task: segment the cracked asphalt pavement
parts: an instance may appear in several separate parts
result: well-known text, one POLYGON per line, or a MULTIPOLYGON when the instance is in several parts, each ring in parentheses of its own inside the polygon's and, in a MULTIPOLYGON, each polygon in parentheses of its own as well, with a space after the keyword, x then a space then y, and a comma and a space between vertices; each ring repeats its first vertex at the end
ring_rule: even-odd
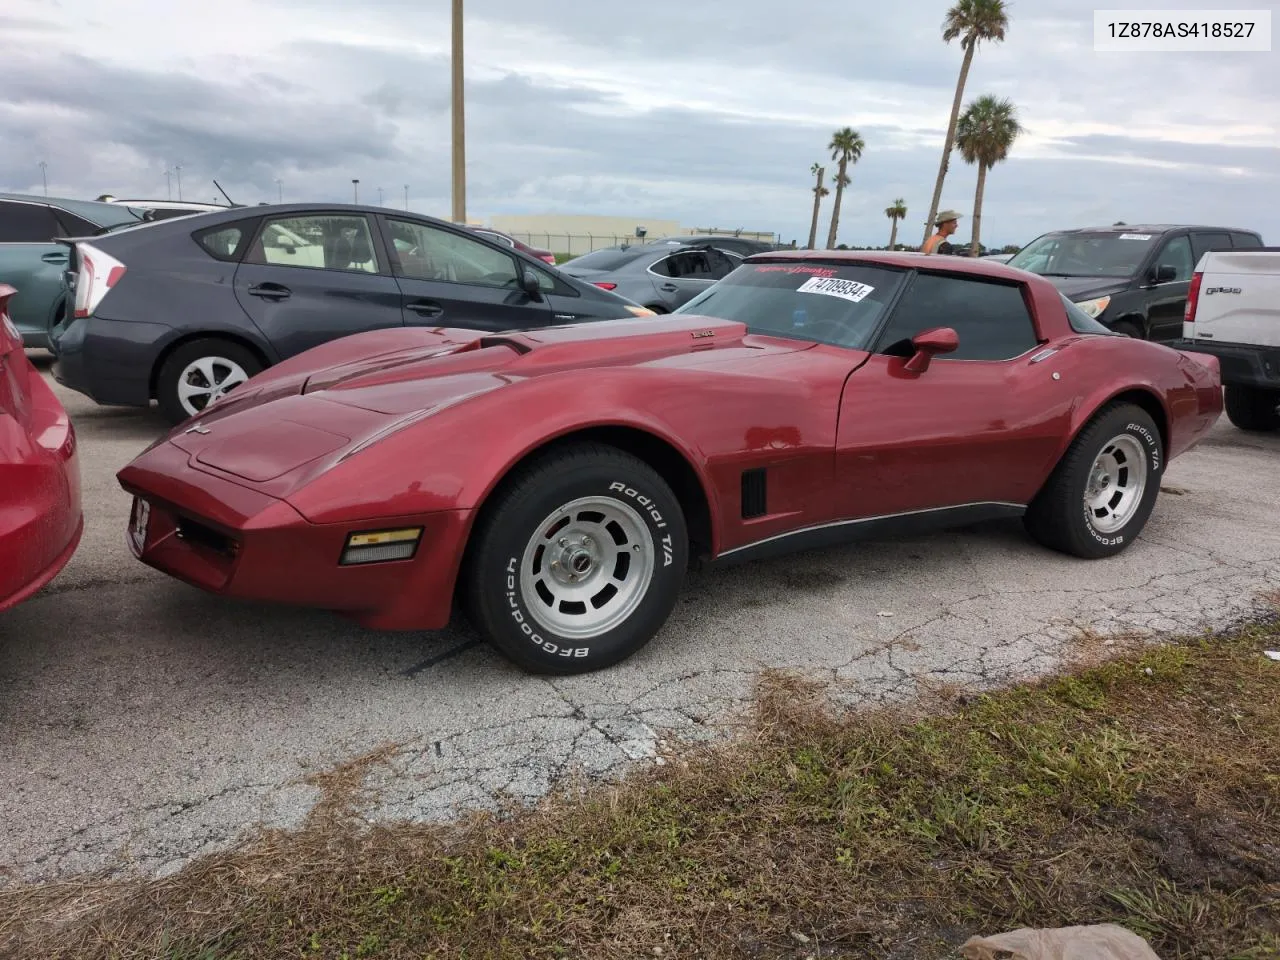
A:
POLYGON ((69 566, 46 591, 0 618, 0 874, 15 880, 60 879, 91 871, 163 874, 204 853, 224 848, 256 827, 298 824, 320 794, 307 778, 391 742, 400 747, 372 776, 378 797, 369 817, 440 818, 508 796, 535 800, 562 774, 611 776, 656 755, 662 740, 708 736, 735 717, 762 667, 796 668, 843 683, 847 695, 867 704, 900 700, 937 683, 979 688, 1053 672, 1073 648, 1080 631, 1183 631, 1219 627, 1255 611, 1260 594, 1280 589, 1280 497, 1276 497, 1280 437, 1245 435, 1223 419, 1203 446, 1172 463, 1146 534, 1119 558, 1090 562, 1053 554, 1030 542, 1018 523, 999 523, 906 541, 869 543, 691 575, 679 606, 661 635, 630 661, 594 675, 549 680, 525 675, 468 633, 375 633, 328 614, 233 602, 207 595, 138 564, 123 541, 130 503, 113 474, 164 429, 156 413, 102 407, 57 386, 80 432, 87 526, 82 544, 69 566))

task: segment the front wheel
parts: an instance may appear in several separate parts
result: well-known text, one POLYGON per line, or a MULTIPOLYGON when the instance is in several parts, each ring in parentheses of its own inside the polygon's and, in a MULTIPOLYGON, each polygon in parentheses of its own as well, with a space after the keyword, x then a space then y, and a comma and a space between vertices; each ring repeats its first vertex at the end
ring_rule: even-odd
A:
POLYGON ((1239 429, 1251 432, 1271 432, 1280 428, 1280 391, 1253 387, 1231 386, 1224 387, 1224 399, 1225 411, 1230 422, 1239 429))
POLYGON ((1116 555, 1132 543, 1145 527, 1158 495, 1163 464, 1163 450, 1158 428, 1149 414, 1134 404, 1117 404, 1103 410, 1077 435, 1045 485, 1030 506, 1023 520, 1029 533, 1042 544, 1059 551, 1090 559, 1116 555))
POLYGON ((222 338, 208 337, 182 344, 165 359, 157 377, 156 396, 161 412, 170 423, 176 425, 199 413, 209 405, 260 372, 263 366, 255 354, 242 345, 222 338))
POLYGON ((522 471, 485 511, 476 532, 462 586, 468 611, 475 624, 511 661, 534 673, 566 674, 583 673, 613 665, 633 655, 657 633, 674 609, 689 556, 686 525, 679 502, 661 476, 644 462, 616 448, 582 443, 547 456, 522 471))

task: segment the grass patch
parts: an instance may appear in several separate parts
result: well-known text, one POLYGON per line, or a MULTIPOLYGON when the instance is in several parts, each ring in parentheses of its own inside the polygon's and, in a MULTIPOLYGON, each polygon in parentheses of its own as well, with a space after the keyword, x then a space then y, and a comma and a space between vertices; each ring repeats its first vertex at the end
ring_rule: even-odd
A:
POLYGON ((298 832, 271 832, 235 851, 203 858, 173 876, 159 880, 51 885, 0 890, 0 955, 16 958, 237 958, 873 957, 921 960, 953 956, 966 937, 1019 927, 1118 921, 1148 939, 1163 959, 1206 957, 1258 960, 1280 957, 1280 666, 1260 653, 1280 644, 1280 625, 1271 621, 1218 636, 1136 651, 1044 682, 958 700, 941 716, 908 711, 848 712, 835 708, 818 685, 779 673, 761 677, 750 737, 682 751, 618 784, 566 789, 536 809, 472 817, 452 826, 362 825, 354 817, 360 770, 383 758, 373 755, 338 770, 326 786, 337 795, 298 832))

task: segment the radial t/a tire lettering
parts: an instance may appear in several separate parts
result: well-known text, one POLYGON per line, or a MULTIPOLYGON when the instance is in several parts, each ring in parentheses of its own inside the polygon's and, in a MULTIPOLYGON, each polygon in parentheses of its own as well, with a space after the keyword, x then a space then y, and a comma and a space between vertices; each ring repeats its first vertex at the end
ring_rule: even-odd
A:
POLYGON ((586 442, 551 453, 521 469, 485 508, 474 533, 462 584, 467 610, 475 624, 509 659, 530 672, 548 674, 583 673, 611 666, 633 655, 659 631, 675 606, 688 562, 688 529, 678 500, 659 473, 638 458, 610 446, 586 442))
POLYGON ((1164 451, 1160 431, 1149 414, 1135 404, 1119 403, 1105 407, 1077 434, 1041 491, 1029 506, 1023 522, 1033 538, 1052 549, 1090 559, 1112 556, 1127 548, 1143 531, 1156 501, 1164 468, 1164 451))

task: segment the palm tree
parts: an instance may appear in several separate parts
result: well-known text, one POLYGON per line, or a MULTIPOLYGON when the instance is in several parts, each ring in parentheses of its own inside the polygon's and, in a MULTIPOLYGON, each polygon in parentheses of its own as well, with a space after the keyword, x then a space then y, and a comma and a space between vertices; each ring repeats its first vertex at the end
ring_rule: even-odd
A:
POLYGON ((903 198, 896 198, 892 205, 884 210, 885 214, 892 222, 891 234, 888 247, 891 252, 896 248, 896 235, 898 227, 898 221, 906 217, 907 209, 903 198))
POLYGON ((865 144, 860 134, 851 128, 846 127, 835 132, 828 147, 832 152, 831 157, 838 162, 838 172, 836 178, 836 192, 826 247, 829 249, 834 248, 837 234, 839 217, 844 187, 852 182, 846 174, 849 163, 856 163, 861 157, 865 144))
POLYGON ((1003 0, 960 0, 949 9, 943 24, 943 38, 946 44, 959 37, 964 54, 950 116, 949 123, 932 200, 925 226, 924 241, 928 239, 938 208, 955 136, 956 127, 965 84, 974 53, 980 41, 1000 42, 1004 39, 1009 23, 1003 0))
POLYGON ((1010 100, 997 98, 992 95, 983 95, 970 103, 958 121, 956 147, 966 162, 978 166, 977 184, 973 212, 973 230, 969 256, 979 256, 981 212, 987 171, 997 163, 1006 159, 1014 141, 1023 129, 1016 117, 1016 109, 1010 100))
POLYGON ((808 244, 808 249, 813 249, 816 242, 821 199, 831 193, 823 184, 825 169, 821 164, 815 162, 811 167, 811 173, 816 176, 816 183, 812 190, 814 194, 814 201, 811 227, 808 244))

